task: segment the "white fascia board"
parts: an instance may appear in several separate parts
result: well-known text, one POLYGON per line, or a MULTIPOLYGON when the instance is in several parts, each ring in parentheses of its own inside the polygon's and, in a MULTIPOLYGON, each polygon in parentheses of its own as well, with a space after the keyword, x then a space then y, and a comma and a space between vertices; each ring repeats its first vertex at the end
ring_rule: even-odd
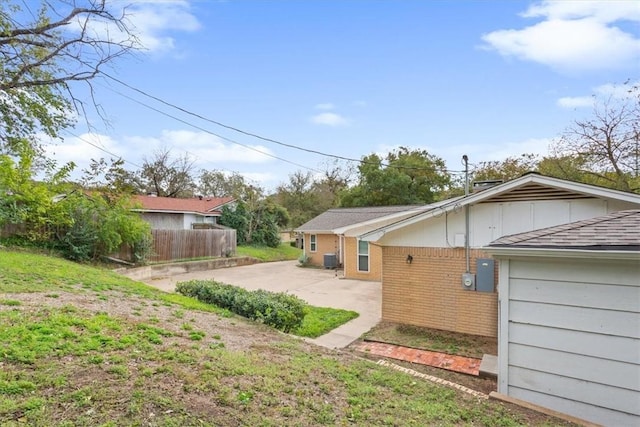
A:
POLYGON ((334 231, 332 230, 293 230, 294 232, 306 234, 334 234, 334 231))
POLYGON ((500 194, 508 192, 525 184, 532 182, 596 197, 629 202, 640 205, 640 195, 583 184, 535 174, 529 174, 521 177, 476 193, 446 200, 429 206, 429 210, 421 214, 414 216, 363 234, 359 237, 365 241, 378 241, 384 234, 444 213, 468 205, 472 205, 500 194))
POLYGON ((562 249, 544 248, 508 247, 494 247, 488 246, 480 249, 496 258, 508 258, 508 259, 537 257, 542 258, 569 258, 590 259, 625 260, 640 261, 640 251, 601 250, 562 249))
POLYGON ((220 216, 220 214, 216 213, 215 214, 204 212, 189 211, 169 210, 147 209, 130 209, 134 212, 147 213, 159 213, 182 214, 190 214, 209 217, 212 216, 220 216))
POLYGON ((359 233, 352 231, 359 228, 378 229, 386 223, 404 219, 413 215, 416 215, 430 208, 430 204, 425 206, 417 207, 409 210, 390 214, 385 216, 354 224, 337 228, 332 231, 336 234, 342 234, 352 236, 357 236, 359 233))
POLYGON ((468 199, 472 196, 460 196, 430 205, 429 204, 424 213, 416 213, 415 215, 408 218, 401 219, 394 223, 362 234, 358 236, 361 240, 371 242, 379 240, 384 234, 427 219, 435 216, 439 216, 445 213, 456 209, 468 203, 468 199))

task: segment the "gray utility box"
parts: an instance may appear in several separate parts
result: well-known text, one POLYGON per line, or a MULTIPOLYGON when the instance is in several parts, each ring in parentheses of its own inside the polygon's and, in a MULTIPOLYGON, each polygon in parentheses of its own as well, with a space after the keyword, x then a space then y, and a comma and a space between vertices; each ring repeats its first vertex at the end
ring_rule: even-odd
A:
POLYGON ((324 268, 329 269, 335 269, 337 266, 337 258, 335 253, 328 253, 324 254, 324 268))
POLYGON ((492 259, 478 258, 476 261, 476 291, 481 292, 494 292, 495 276, 495 261, 492 259))

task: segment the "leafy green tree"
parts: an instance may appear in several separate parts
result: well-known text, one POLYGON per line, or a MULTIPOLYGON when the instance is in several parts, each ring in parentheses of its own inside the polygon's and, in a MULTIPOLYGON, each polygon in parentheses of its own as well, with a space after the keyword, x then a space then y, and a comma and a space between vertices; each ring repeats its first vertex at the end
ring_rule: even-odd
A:
POLYGON ((502 160, 479 162, 473 169, 470 174, 471 181, 477 181, 501 179, 505 182, 519 177, 528 172, 537 170, 540 159, 535 154, 523 154, 519 156, 512 156, 502 160))
POLYGON ((90 86, 93 79, 100 74, 103 67, 138 46, 135 37, 129 33, 124 15, 111 9, 114 3, 103 0, 83 0, 54 2, 41 1, 39 10, 31 10, 24 1, 0 0, 0 113, 0 153, 16 154, 21 141, 28 141, 37 154, 41 154, 38 135, 43 134, 51 138, 57 138, 60 131, 72 125, 73 109, 82 114, 85 106, 81 99, 74 96, 72 83, 83 82, 90 86), (91 28, 110 26, 109 36, 103 38, 91 28))
POLYGON ((289 182, 279 185, 271 197, 274 201, 287 209, 291 218, 289 226, 296 227, 327 210, 338 205, 340 192, 347 188, 350 177, 350 170, 335 162, 332 164, 328 164, 321 177, 315 176, 309 172, 297 171, 289 175, 289 182))
POLYGON ((359 173, 358 182, 355 186, 343 191, 340 198, 340 205, 345 207, 360 206, 377 206, 430 203, 436 200, 440 193, 444 192, 451 184, 451 177, 446 168, 444 160, 423 150, 412 150, 401 146, 398 150, 388 153, 385 159, 374 153, 363 158, 358 168, 359 173))
POLYGON ((229 174, 219 170, 201 170, 196 191, 201 195, 215 197, 233 197, 238 200, 244 200, 248 194, 254 191, 255 187, 248 182, 245 177, 237 172, 229 174))
POLYGON ((289 175, 289 182, 278 186, 275 193, 271 198, 276 202, 285 207, 289 213, 291 218, 291 225, 294 227, 302 224, 323 211, 326 204, 322 204, 322 199, 320 194, 314 191, 314 183, 312 174, 308 172, 297 171, 289 175))
POLYGON ((36 181, 33 176, 33 166, 36 156, 36 151, 24 139, 14 148, 17 153, 17 157, 4 154, 0 155, 0 226, 9 225, 19 225, 23 231, 18 234, 33 242, 45 242, 50 240, 55 226, 68 224, 70 220, 58 200, 60 195, 68 191, 69 186, 64 183, 73 165, 68 165, 56 171, 51 168, 46 170, 46 181, 36 181))
POLYGON ((236 230, 236 238, 238 246, 246 244, 250 241, 250 234, 248 225, 249 223, 249 215, 245 203, 240 201, 233 206, 227 205, 223 206, 221 216, 219 222, 222 225, 232 228, 236 230))
POLYGON ((265 199, 263 199, 258 202, 250 205, 243 201, 236 202, 235 207, 227 205, 223 206, 220 224, 232 228, 236 230, 237 242, 240 245, 248 244, 261 246, 262 245, 273 247, 277 247, 281 242, 280 235, 280 229, 289 222, 288 214, 285 208, 265 199))
POLYGON ((47 179, 40 181, 34 179, 33 161, 36 156, 35 150, 24 140, 18 149, 18 156, 0 155, 0 227, 11 225, 18 226, 17 237, 39 246, 59 248, 66 257, 76 260, 93 260, 117 251, 123 243, 133 248, 136 261, 143 261, 148 253, 150 242, 150 225, 130 210, 130 203, 126 197, 109 197, 98 192, 89 193, 66 182, 72 165, 68 165, 57 170, 47 169, 47 179))
POLYGON ((149 254, 151 241, 151 234, 150 225, 129 209, 131 204, 128 198, 124 197, 115 199, 107 197, 99 193, 87 194, 83 192, 75 192, 64 198, 60 203, 64 206, 71 223, 64 227, 58 227, 58 241, 56 245, 63 253, 68 258, 79 261, 94 260, 118 251, 124 245, 129 246, 133 251, 134 262, 144 262, 149 254))
POLYGON ((80 185, 86 189, 97 190, 104 194, 109 194, 115 197, 125 194, 137 194, 144 191, 143 185, 135 172, 130 172, 123 167, 125 163, 123 159, 112 159, 108 162, 103 158, 98 160, 92 159, 88 168, 83 170, 83 175, 80 181, 80 185))

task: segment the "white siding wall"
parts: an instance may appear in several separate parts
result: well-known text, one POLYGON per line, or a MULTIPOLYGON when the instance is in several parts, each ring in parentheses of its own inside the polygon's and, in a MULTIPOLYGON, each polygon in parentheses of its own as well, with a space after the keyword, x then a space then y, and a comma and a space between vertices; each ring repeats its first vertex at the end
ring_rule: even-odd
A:
POLYGON ((183 216, 183 229, 192 229, 192 223, 196 222, 196 214, 186 213, 183 216))
MULTIPOLYGON (((470 247, 480 248, 503 236, 514 234, 599 216, 611 212, 607 201, 599 199, 580 199, 576 200, 536 201, 501 203, 481 203, 470 207, 470 247)), ((446 247, 456 247, 455 235, 465 234, 465 222, 464 207, 455 211, 430 218, 388 233, 380 239, 380 243, 386 246, 446 247)), ((615 206, 623 209, 626 206, 615 206)))
POLYGON ((152 229, 183 229, 183 214, 175 214, 153 213, 143 213, 142 218, 146 221, 150 223, 152 229))
POLYGON ((589 260, 551 259, 513 259, 501 262, 499 365, 499 392, 604 425, 619 426, 640 426, 640 265, 638 261, 600 261, 594 253, 594 258, 589 260))

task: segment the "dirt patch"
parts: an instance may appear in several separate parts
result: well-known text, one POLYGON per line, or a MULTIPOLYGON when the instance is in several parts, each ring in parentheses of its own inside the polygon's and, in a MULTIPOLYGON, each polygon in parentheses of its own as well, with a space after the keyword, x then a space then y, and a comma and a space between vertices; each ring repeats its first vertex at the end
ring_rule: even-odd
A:
POLYGON ((26 310, 48 306, 57 308, 71 306, 97 313, 107 313, 111 316, 124 318, 130 321, 144 323, 149 323, 172 332, 173 336, 166 339, 168 344, 178 341, 190 342, 187 338, 189 330, 201 331, 208 337, 217 337, 229 351, 244 351, 256 345, 274 342, 274 336, 283 335, 271 328, 236 316, 227 318, 214 313, 197 312, 185 310, 177 306, 161 303, 153 303, 144 298, 125 294, 115 291, 110 291, 95 295, 84 293, 78 293, 58 292, 54 294, 31 293, 3 294, 4 299, 21 301, 21 305, 16 307, 0 305, 0 309, 15 309, 26 310))

